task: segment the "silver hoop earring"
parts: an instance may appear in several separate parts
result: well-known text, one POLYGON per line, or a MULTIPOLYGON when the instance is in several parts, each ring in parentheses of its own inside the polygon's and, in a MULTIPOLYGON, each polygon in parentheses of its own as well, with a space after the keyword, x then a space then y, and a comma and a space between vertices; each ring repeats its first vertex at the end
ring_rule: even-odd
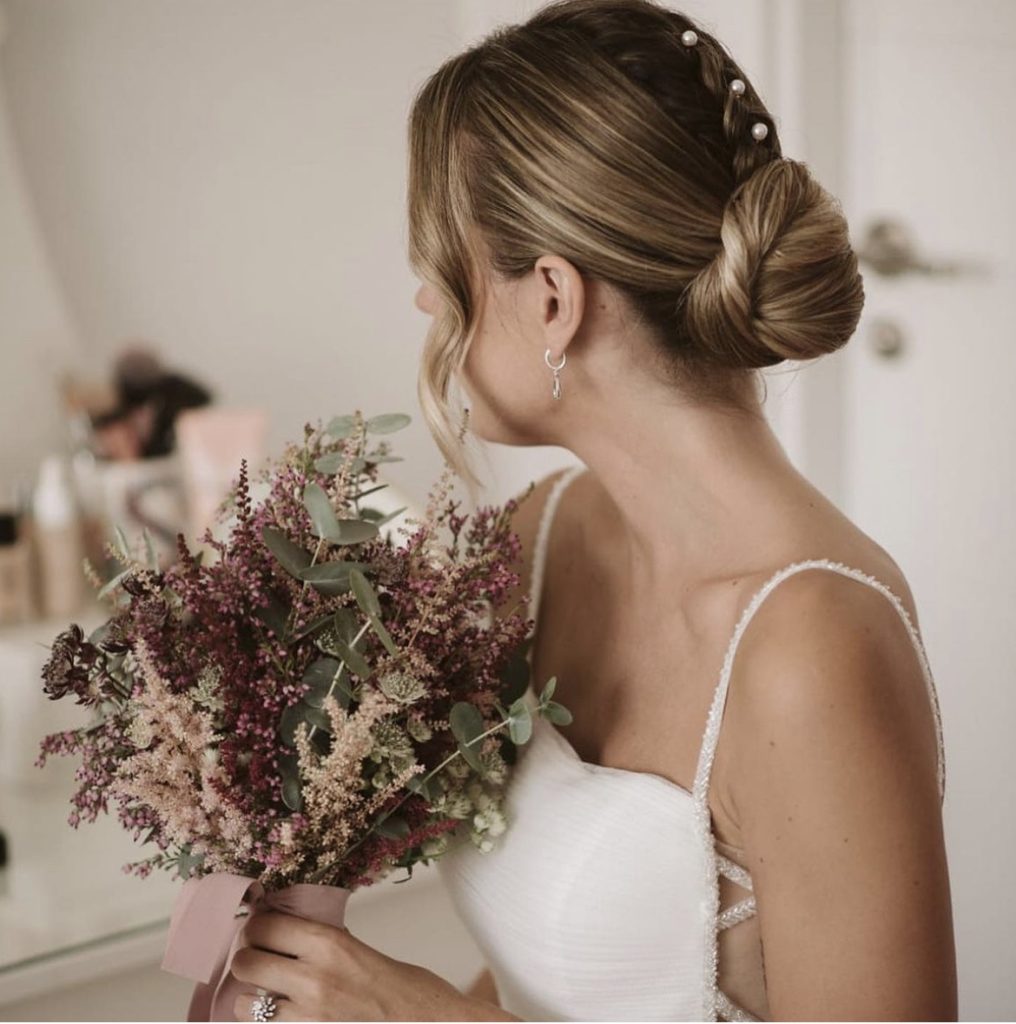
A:
POLYGON ((545 352, 545 361, 552 370, 554 375, 552 395, 554 399, 560 399, 561 395, 561 386, 559 372, 564 366, 566 361, 566 353, 562 353, 561 360, 559 364, 555 366, 550 360, 551 351, 548 347, 545 352))

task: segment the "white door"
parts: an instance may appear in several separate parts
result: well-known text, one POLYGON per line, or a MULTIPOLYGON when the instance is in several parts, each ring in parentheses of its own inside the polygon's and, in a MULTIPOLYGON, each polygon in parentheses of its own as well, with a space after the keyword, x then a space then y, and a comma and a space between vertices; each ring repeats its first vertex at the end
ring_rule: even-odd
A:
POLYGON ((947 778, 945 809, 959 971, 960 1019, 1012 1019, 1016 1013, 1016 896, 1011 885, 1016 854, 1016 742, 1016 337, 1015 192, 1016 139, 1011 112, 1016 96, 1016 4, 1010 0, 968 0, 962 5, 924 0, 848 0, 844 7, 846 154, 844 202, 855 247, 870 258, 863 262, 867 305, 857 333, 844 352, 843 467, 844 511, 893 555, 910 580, 942 706, 947 778))

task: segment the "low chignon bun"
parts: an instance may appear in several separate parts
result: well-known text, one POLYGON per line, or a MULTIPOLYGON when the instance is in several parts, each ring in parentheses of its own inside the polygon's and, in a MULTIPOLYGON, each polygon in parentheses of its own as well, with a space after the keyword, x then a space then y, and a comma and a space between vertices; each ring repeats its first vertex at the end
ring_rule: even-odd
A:
POLYGON ((808 360, 841 348, 855 332, 864 302, 863 282, 839 201, 818 183, 805 163, 782 157, 759 166, 734 192, 725 210, 720 231, 722 247, 716 256, 690 283, 681 299, 685 328, 694 347, 709 361, 733 368, 761 368, 787 359, 808 360))

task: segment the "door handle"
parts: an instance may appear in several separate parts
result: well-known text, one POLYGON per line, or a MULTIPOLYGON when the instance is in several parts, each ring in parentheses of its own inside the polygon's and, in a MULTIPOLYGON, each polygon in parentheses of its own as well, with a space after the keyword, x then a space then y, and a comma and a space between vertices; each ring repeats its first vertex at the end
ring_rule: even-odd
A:
POLYGON ((972 273, 980 275, 986 273, 984 265, 969 261, 932 260, 920 255, 913 232, 902 221, 889 217, 873 219, 868 226, 862 243, 856 251, 860 263, 870 267, 880 276, 895 278, 910 274, 931 277, 953 277, 972 273))

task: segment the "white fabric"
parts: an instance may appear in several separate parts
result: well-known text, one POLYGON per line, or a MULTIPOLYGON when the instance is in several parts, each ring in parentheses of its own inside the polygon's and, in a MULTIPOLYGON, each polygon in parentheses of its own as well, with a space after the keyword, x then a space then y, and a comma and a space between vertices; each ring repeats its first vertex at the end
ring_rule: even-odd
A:
MULTIPOLYGON (((748 603, 731 637, 707 721, 692 793, 660 775, 585 763, 557 727, 536 716, 531 740, 520 748, 505 799, 508 828, 492 851, 484 855, 469 841, 453 847, 436 861, 458 913, 481 949, 494 976, 501 1005, 523 1020, 759 1020, 716 988, 719 918, 719 870, 751 889, 750 874, 715 851, 707 798, 709 779, 734 655, 741 635, 760 604, 776 585, 793 573, 810 568, 830 569, 875 587, 891 601, 906 624, 921 663, 934 713, 939 755, 939 789, 944 797, 944 757, 937 695, 920 639, 899 599, 874 578, 836 562, 818 558, 789 565, 773 574, 748 603)), ((537 620, 550 523, 563 489, 586 467, 578 466, 561 475, 548 496, 534 548, 529 615, 537 620)), ((754 913, 754 897, 746 905, 734 916, 754 913)), ((525 697, 532 707, 537 700, 531 686, 525 697)))

